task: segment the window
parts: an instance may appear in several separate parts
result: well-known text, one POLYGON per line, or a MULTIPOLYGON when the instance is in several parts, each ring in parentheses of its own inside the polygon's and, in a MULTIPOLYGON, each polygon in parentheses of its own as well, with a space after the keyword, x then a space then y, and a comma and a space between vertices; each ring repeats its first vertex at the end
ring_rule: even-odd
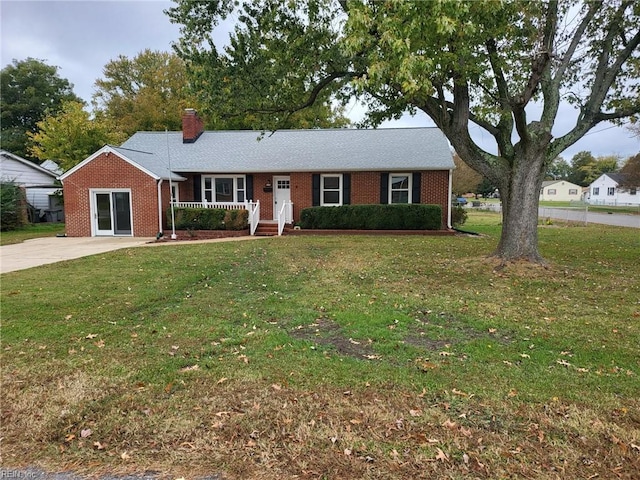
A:
POLYGON ((629 191, 630 195, 636 195, 637 193, 637 188, 635 187, 630 187, 629 191))
POLYGON ((607 194, 609 196, 614 196, 615 192, 615 187, 608 187, 607 194))
POLYGON ((569 189, 568 194, 571 195, 576 195, 578 194, 578 190, 576 189, 569 189))
POLYGON ((172 183, 171 188, 171 202, 175 203, 178 202, 179 202, 179 192, 178 185, 172 183))
POLYGON ((593 187, 592 191, 592 195, 595 196, 599 196, 599 187, 593 187))
POLYGON ((338 206, 342 204, 342 175, 321 175, 321 206, 338 206))
POLYGON ((205 201, 215 203, 243 203, 246 197, 245 176, 205 176, 203 179, 203 193, 202 197, 205 201))
POLYGON ((409 174, 392 174, 389 176, 390 188, 390 192, 389 199, 391 204, 404 203, 411 203, 411 182, 412 176, 409 174))
POLYGON ((548 189, 548 195, 556 195, 556 189, 548 189))

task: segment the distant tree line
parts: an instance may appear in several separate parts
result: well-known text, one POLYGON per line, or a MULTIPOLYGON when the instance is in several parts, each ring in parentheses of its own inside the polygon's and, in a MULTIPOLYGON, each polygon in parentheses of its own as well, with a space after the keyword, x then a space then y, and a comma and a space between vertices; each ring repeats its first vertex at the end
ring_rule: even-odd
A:
MULTIPOLYGON (((585 188, 604 173, 622 173, 624 180, 620 187, 635 187, 640 186, 640 153, 623 160, 619 155, 612 155, 596 157, 589 151, 581 151, 572 157, 569 162, 559 156, 548 166, 545 176, 545 180, 565 180, 585 188)), ((456 166, 453 176, 453 190, 456 195, 468 193, 473 193, 484 197, 489 196, 495 191, 496 186, 464 164, 457 155, 453 155, 456 166)))
MULTIPOLYGON (((252 115, 231 116, 216 114, 217 109, 198 100, 203 95, 191 88, 186 63, 173 53, 145 50, 132 59, 122 56, 107 63, 103 70, 104 77, 95 81, 95 92, 88 103, 72 92, 73 84, 58 75, 58 67, 47 65, 45 61, 32 58, 20 61, 15 60, 0 71, 0 109, 1 113, 0 138, 1 148, 39 164, 46 159, 55 160, 64 171, 69 169, 106 144, 119 144, 138 131, 180 130, 182 114, 185 108, 195 108, 203 114, 206 128, 217 129, 263 129, 262 118, 252 115)), ((282 128, 315 128, 344 127, 350 124, 342 106, 333 104, 327 100, 283 119, 282 128)))

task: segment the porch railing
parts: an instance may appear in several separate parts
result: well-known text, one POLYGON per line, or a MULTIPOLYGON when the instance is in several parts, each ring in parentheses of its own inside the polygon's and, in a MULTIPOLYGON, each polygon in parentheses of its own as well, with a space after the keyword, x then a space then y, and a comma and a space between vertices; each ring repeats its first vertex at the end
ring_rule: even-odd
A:
POLYGON ((259 201, 249 201, 234 203, 230 203, 210 202, 206 201, 202 202, 175 202, 173 207, 182 208, 210 208, 230 210, 239 210, 246 209, 248 212, 248 221, 251 235, 254 235, 260 220, 260 205, 259 201))
POLYGON ((248 218, 250 229, 250 235, 254 235, 260 221, 260 203, 258 199, 256 202, 247 202, 247 207, 249 214, 249 220, 248 218))
POLYGON ((291 223, 293 216, 293 204, 289 201, 285 201, 279 211, 277 216, 278 224, 278 236, 282 235, 283 230, 286 223, 291 223))

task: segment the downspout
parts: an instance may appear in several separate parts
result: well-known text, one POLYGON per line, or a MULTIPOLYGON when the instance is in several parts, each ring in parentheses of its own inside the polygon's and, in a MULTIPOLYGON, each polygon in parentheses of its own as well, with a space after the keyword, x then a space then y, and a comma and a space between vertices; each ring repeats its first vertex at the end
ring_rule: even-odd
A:
POLYGON ((164 232, 163 231, 162 212, 162 202, 161 187, 163 180, 159 178, 158 183, 157 189, 158 209, 158 218, 159 224, 158 235, 159 235, 164 232))
POLYGON ((449 177, 448 198, 448 214, 447 225, 448 229, 452 229, 452 225, 451 221, 452 217, 452 181, 453 169, 449 169, 449 177))

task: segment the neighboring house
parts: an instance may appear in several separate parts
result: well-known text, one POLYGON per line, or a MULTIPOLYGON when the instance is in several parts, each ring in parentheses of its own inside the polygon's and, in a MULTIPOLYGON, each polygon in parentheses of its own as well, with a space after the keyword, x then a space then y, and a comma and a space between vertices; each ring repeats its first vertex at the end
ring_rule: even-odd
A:
POLYGON ((539 201, 560 201, 564 202, 569 201, 578 201, 582 200, 582 187, 580 186, 564 180, 553 180, 549 181, 544 181, 541 186, 539 201))
POLYGON ((279 226, 299 221, 302 209, 317 205, 335 206, 349 204, 398 203, 441 204, 443 229, 450 227, 451 174, 454 164, 448 142, 440 130, 433 128, 398 129, 347 129, 283 130, 261 136, 257 131, 204 131, 202 122, 194 110, 188 109, 183 116, 183 132, 137 132, 120 147, 106 146, 61 176, 64 188, 67 236, 123 235, 134 236, 152 236, 172 229, 166 213, 170 206, 170 186, 176 205, 248 209, 252 234, 259 221, 278 222, 279 226))
POLYGON ((58 168, 54 162, 48 161, 40 165, 4 150, 0 150, 0 174, 2 181, 11 181, 25 188, 27 202, 35 209, 39 219, 59 221, 63 220, 63 211, 55 194, 62 188, 55 183, 60 171, 52 171, 46 168, 45 165, 54 168, 58 168))
POLYGON ((588 201, 590 204, 611 205, 640 205, 640 185, 635 187, 621 188, 620 185, 623 179, 623 174, 617 173, 605 173, 589 185, 589 197, 588 201))

